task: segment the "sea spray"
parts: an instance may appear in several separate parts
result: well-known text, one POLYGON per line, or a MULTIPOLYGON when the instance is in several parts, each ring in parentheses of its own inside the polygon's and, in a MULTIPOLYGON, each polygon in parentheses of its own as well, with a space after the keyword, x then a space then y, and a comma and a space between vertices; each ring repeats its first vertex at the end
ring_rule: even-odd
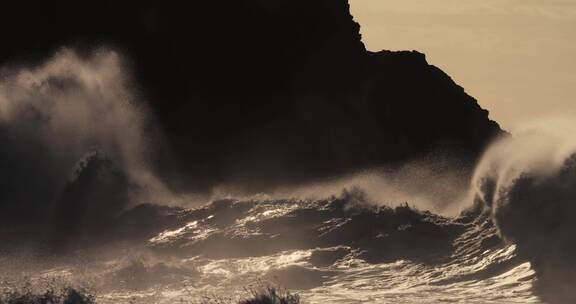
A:
MULTIPOLYGON (((151 169, 150 160, 154 145, 160 141, 159 132, 145 102, 140 99, 120 53, 110 49, 100 49, 81 55, 70 49, 61 49, 50 59, 40 66, 30 67, 5 67, 1 70, 0 88, 0 181, 2 188, 0 195, 0 209, 4 223, 9 227, 13 224, 44 229, 43 225, 54 221, 51 217, 63 214, 61 200, 65 198, 67 189, 77 178, 83 162, 96 153, 108 162, 108 166, 126 177, 126 184, 131 186, 125 199, 135 202, 150 201, 161 202, 171 194, 151 169)), ((103 185, 106 174, 101 174, 99 185, 103 185)), ((100 169, 100 173, 113 172, 100 169)), ((130 202, 122 202, 123 207, 130 202)))
POLYGON ((477 201, 489 212, 501 235, 506 239, 517 244, 519 253, 530 260, 539 277, 539 290, 547 301, 563 303, 572 302, 575 298, 571 289, 576 280, 576 220, 576 156, 576 122, 568 119, 549 119, 538 123, 530 124, 527 128, 514 132, 514 136, 501 139, 488 149, 476 171, 473 183, 473 190, 477 201))

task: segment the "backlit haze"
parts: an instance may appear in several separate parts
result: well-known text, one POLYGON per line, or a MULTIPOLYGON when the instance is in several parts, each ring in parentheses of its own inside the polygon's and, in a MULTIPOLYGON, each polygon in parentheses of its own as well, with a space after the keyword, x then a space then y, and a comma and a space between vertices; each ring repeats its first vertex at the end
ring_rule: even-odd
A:
POLYGON ((351 11, 356 21, 360 23, 364 43, 369 50, 376 51, 383 49, 398 50, 417 50, 425 53, 430 64, 438 66, 445 71, 471 95, 475 97, 483 107, 489 110, 491 118, 496 120, 506 129, 514 129, 517 124, 559 114, 576 114, 576 40, 576 2, 564 0, 442 0, 437 1, 421 0, 351 0, 351 11))

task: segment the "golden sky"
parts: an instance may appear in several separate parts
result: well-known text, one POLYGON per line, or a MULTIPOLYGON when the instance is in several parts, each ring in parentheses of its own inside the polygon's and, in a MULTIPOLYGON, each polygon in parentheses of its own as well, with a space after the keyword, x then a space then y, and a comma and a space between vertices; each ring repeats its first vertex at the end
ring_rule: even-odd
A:
POLYGON ((562 114, 576 114, 576 0, 350 0, 351 9, 356 21, 361 24, 363 40, 369 50, 417 50, 425 53, 429 63, 438 66, 446 72, 471 95, 477 98, 482 106, 490 111, 490 116, 501 123, 504 128, 512 128, 526 121, 562 114))

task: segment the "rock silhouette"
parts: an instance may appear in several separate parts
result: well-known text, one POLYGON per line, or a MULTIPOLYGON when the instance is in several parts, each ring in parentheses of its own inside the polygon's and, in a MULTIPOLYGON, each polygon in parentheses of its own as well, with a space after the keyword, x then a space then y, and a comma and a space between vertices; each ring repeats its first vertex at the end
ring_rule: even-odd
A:
POLYGON ((358 25, 350 14, 347 0, 287 1, 236 0, 181 3, 158 1, 100 1, 89 4, 70 1, 54 3, 30 3, 21 0, 6 7, 6 17, 0 21, 0 32, 4 40, 0 63, 31 64, 41 61, 61 46, 71 46, 89 53, 96 47, 104 46, 116 48, 124 54, 135 74, 135 82, 151 106, 166 140, 156 155, 155 167, 177 190, 206 190, 218 183, 239 183, 248 189, 258 190, 271 186, 333 176, 373 166, 396 164, 409 159, 435 154, 450 154, 473 164, 487 143, 503 132, 483 108, 447 75, 427 62, 423 54, 416 52, 368 52, 362 43, 358 25))

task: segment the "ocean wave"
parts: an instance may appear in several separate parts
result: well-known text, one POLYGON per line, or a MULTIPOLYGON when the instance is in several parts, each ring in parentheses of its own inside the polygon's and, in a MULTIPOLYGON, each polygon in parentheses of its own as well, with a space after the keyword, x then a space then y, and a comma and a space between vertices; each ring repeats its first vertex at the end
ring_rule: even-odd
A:
POLYGON ((531 263, 538 276, 536 291, 546 301, 552 303, 570 303, 576 301, 576 293, 571 289, 576 281, 576 237, 573 232, 576 228, 576 223, 573 219, 576 209, 576 148, 572 135, 575 129, 571 121, 561 120, 541 122, 532 128, 519 132, 512 138, 503 139, 488 150, 478 169, 475 180, 477 204, 482 205, 490 214, 501 236, 511 242, 517 245, 519 254, 531 263))

